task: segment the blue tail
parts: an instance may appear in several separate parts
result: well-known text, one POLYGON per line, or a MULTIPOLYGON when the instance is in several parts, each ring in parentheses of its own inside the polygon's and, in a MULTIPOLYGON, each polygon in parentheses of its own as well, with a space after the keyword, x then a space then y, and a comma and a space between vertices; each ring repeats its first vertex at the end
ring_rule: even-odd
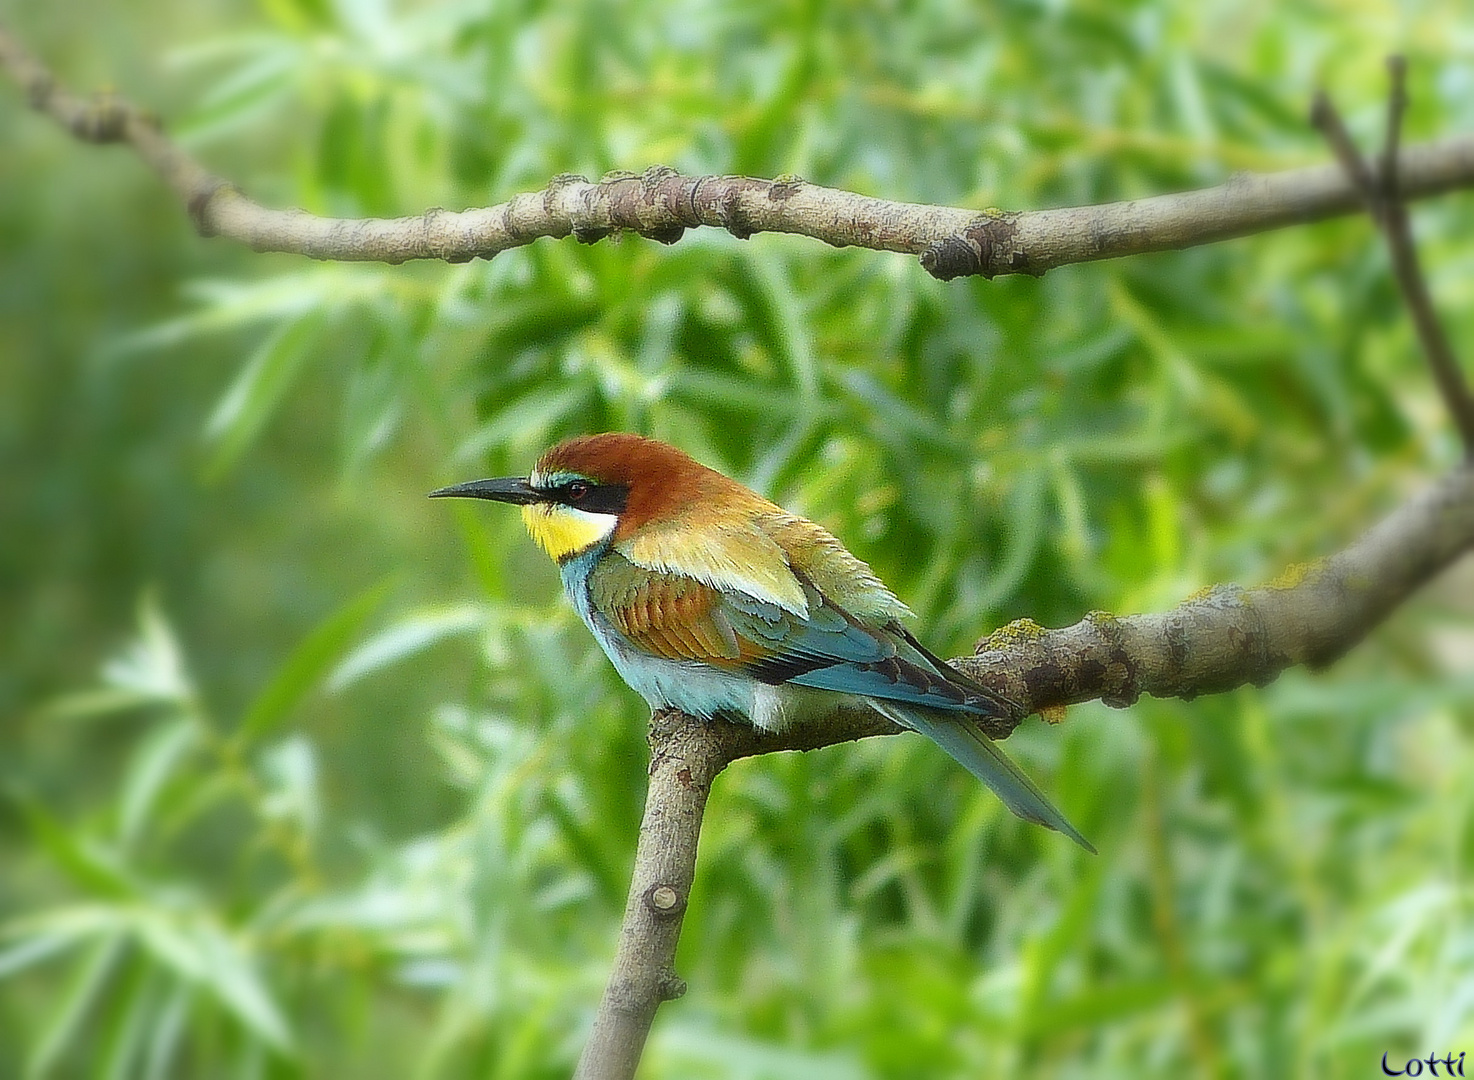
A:
POLYGON ((1096 849, 1072 826, 1022 770, 1010 760, 992 740, 981 732, 970 718, 955 714, 937 715, 926 710, 871 698, 872 706, 896 723, 927 736, 995 793, 1014 814, 1023 819, 1059 831, 1091 853, 1096 854, 1096 849))

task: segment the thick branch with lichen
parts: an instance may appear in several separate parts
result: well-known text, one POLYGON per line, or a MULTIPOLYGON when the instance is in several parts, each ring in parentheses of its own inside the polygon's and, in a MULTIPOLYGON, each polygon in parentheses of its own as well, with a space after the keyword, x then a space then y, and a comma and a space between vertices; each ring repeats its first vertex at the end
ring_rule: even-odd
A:
MULTIPOLYGON (((1048 630, 1023 620, 982 639, 973 655, 952 662, 1009 697, 1017 706, 1011 715, 991 723, 990 733, 1002 738, 1033 712, 1096 699, 1122 708, 1144 694, 1188 699, 1249 684, 1264 685, 1290 666, 1324 667, 1359 642, 1416 590, 1474 546, 1474 467, 1463 467, 1403 505, 1344 550, 1326 559, 1290 568, 1277 579, 1257 588, 1217 586, 1165 613, 1118 617, 1096 612, 1067 628, 1048 630)), ((871 736, 898 733, 899 729, 870 710, 856 709, 777 733, 722 721, 702 721, 668 709, 652 718, 650 783, 615 965, 576 1076, 584 1080, 632 1077, 659 1004, 685 991, 672 967, 683 914, 694 878, 697 841, 710 783, 732 760, 784 750, 810 750, 871 736)))
POLYGON ((960 667, 1018 701, 1023 713, 1099 698, 1112 706, 1127 706, 1143 694, 1187 699, 1248 684, 1265 685, 1290 666, 1325 667, 1359 642, 1414 591, 1474 547, 1474 469, 1462 467, 1403 505, 1349 547, 1328 559, 1294 567, 1269 584, 1250 589, 1221 585, 1163 614, 1120 617, 1095 614, 1070 627, 1052 631, 1015 623, 982 640, 973 656, 957 660, 960 667))
MULTIPOLYGON (((984 724, 994 737, 1005 737, 1029 714, 1096 699, 1121 708, 1143 696, 1189 699, 1246 685, 1263 686, 1291 666, 1324 667, 1362 640, 1414 591, 1474 547, 1474 467, 1458 469, 1400 507, 1348 547, 1328 558, 1292 567, 1274 581, 1256 588, 1222 585, 1190 598, 1166 613, 1117 616, 1097 612, 1066 628, 1046 629, 1026 620, 1009 624, 980 641, 972 655, 952 660, 959 668, 1008 697, 1016 706, 1011 715, 984 724)), ((806 750, 899 730, 867 711, 840 712, 828 721, 776 733, 759 732, 744 726, 722 724, 713 736, 731 759, 781 750, 806 750)))
MULTIPOLYGON (((637 174, 616 172, 595 183, 578 176, 558 176, 543 191, 520 194, 499 205, 456 212, 434 209, 417 216, 388 219, 334 219, 262 206, 202 166, 164 135, 158 119, 111 95, 83 99, 60 86, 50 71, 0 28, 0 66, 20 85, 31 103, 85 141, 128 143, 176 191, 202 234, 228 237, 258 250, 294 253, 325 260, 401 262, 412 259, 466 260, 489 257, 546 236, 592 243, 619 230, 674 244, 689 227, 718 227, 742 239, 760 231, 803 235, 835 245, 914 254, 929 273, 944 280, 966 275, 1039 274, 1066 264, 1188 247, 1355 211, 1362 197, 1338 166, 1329 165, 1265 174, 1243 174, 1213 188, 1103 205, 1017 212, 988 211, 890 201, 786 178, 684 175, 658 166, 637 174)), ((1399 155, 1399 196, 1411 199, 1474 186, 1474 136, 1405 148, 1399 155)))

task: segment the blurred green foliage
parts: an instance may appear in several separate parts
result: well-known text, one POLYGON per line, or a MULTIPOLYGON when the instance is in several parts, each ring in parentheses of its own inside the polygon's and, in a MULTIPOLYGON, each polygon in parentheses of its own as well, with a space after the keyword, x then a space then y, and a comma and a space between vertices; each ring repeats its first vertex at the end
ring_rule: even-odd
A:
MULTIPOLYGON (((644 712, 560 602, 554 576, 508 512, 424 502, 437 484, 518 470, 560 435, 618 427, 666 438, 833 528, 914 606, 932 647, 958 652, 1001 621, 1160 608, 1221 579, 1254 582, 1336 547, 1458 457, 1370 228, 1357 219, 1025 279, 937 283, 909 259, 785 238, 691 234, 679 244, 545 242, 471 265, 333 266, 198 241, 169 195, 125 150, 76 146, 3 89, 0 110, 0 1076, 557 1077, 570 1070, 611 957, 642 797, 644 712)), ((1204 700, 1074 709, 1063 728, 1026 727, 1009 745, 1102 851, 1098 859, 1017 820, 930 745, 909 737, 737 764, 716 786, 679 965, 692 990, 657 1021, 648 1077, 1368 1076, 1381 1056, 1467 1048, 1474 1037, 1474 925, 1471 916, 1474 589, 1457 573, 1329 672, 1204 700)), ((164 114, 186 145, 265 202, 349 216, 490 204, 564 173, 669 164, 688 172, 784 173, 893 198, 1019 209, 1147 195, 1324 157, 1302 114, 1314 86, 1328 86, 1364 140, 1378 135, 1386 51, 1411 57, 1414 140, 1474 125, 1474 26, 1459 4, 1381 0, 931 0, 874 4, 442 0, 0 1, 0 13, 75 87, 109 83, 164 114)), ((1473 211, 1452 196, 1415 211, 1434 288, 1456 344, 1474 349, 1473 211)))

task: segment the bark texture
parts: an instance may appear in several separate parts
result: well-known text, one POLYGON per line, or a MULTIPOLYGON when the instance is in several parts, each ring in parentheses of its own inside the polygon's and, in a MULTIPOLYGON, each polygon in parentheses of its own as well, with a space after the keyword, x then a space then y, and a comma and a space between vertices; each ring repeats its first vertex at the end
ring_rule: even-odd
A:
MULTIPOLYGON (((618 231, 674 244, 689 227, 717 227, 743 239, 759 231, 803 235, 838 247, 851 246, 916 255, 927 272, 942 280, 971 275, 1034 274, 1073 263, 1188 247, 1356 211, 1363 197, 1339 166, 1332 164, 1265 174, 1240 174, 1212 188, 1095 206, 1009 212, 898 202, 816 185, 797 177, 687 176, 660 165, 636 173, 611 173, 596 183, 577 175, 556 176, 542 191, 519 194, 495 206, 454 211, 436 209, 402 218, 335 219, 262 206, 199 164, 164 135, 159 119, 108 93, 85 99, 61 87, 49 71, 0 26, 0 66, 19 84, 33 107, 51 116, 81 140, 129 143, 180 197, 202 235, 228 237, 260 251, 293 253, 324 260, 401 262, 417 258, 460 262, 489 257, 546 237, 593 243, 618 231)), ((1403 148, 1398 157, 1399 197, 1412 200, 1474 185, 1474 136, 1403 148)))
POLYGON ((640 830, 634 870, 614 962, 602 1002, 575 1074, 576 1080, 596 1080, 634 1076, 656 1011, 662 1002, 684 995, 685 985, 674 972, 674 956, 694 876, 700 826, 712 780, 731 760, 720 738, 712 738, 701 722, 676 711, 663 711, 652 717, 649 739, 652 754, 645 810, 640 830))

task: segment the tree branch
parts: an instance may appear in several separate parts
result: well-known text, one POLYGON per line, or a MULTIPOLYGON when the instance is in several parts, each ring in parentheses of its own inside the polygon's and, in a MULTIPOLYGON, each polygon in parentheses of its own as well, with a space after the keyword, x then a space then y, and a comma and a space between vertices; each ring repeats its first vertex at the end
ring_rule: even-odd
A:
MULTIPOLYGON (((325 260, 398 262, 430 258, 456 262, 491 256, 547 236, 593 243, 617 231, 629 231, 665 243, 675 243, 688 227, 722 227, 741 239, 765 231, 803 235, 835 245, 915 254, 928 272, 943 280, 969 275, 1038 274, 1068 264, 1187 247, 1351 212, 1362 204, 1357 189, 1334 164, 1267 174, 1242 174, 1217 187, 1105 205, 1019 212, 1001 212, 897 202, 807 183, 795 176, 773 180, 727 176, 687 176, 657 165, 642 174, 614 173, 593 184, 580 176, 559 175, 543 191, 520 194, 499 205, 456 212, 434 209, 418 216, 389 219, 334 219, 264 207, 204 168, 162 133, 158 119, 109 94, 87 99, 71 93, 0 27, 0 62, 33 104, 86 142, 127 142, 179 196, 202 234, 229 237, 260 251, 288 252, 325 260)), ((1406 148, 1400 155, 1398 175, 1401 198, 1420 198, 1474 185, 1474 136, 1406 148)))
POLYGON ((659 1004, 685 993, 685 986, 673 970, 675 952, 694 875, 701 823, 712 780, 733 760, 703 722, 671 709, 653 715, 649 735, 651 758, 647 796, 628 899, 610 979, 576 1072, 575 1080, 633 1077, 659 1004))
POLYGON ((1325 136, 1343 170, 1387 242, 1394 274, 1439 390, 1462 438, 1466 460, 1474 460, 1474 401, 1462 369, 1438 319, 1420 264, 1404 199, 1406 185, 1405 166, 1400 150, 1401 123, 1407 105, 1404 59, 1393 56, 1387 61, 1391 78, 1386 133, 1380 166, 1375 173, 1354 145, 1337 110, 1324 92, 1317 93, 1312 109, 1312 121, 1325 136))
POLYGON ((1412 593, 1474 546, 1474 468, 1463 466, 1401 506, 1346 549, 1324 560, 1290 567, 1274 581, 1253 589, 1221 585, 1162 614, 1119 617, 1096 612, 1069 628, 1046 631, 1025 622, 1010 624, 981 641, 974 655, 957 661, 960 667, 1019 702, 1021 714, 1099 698, 1109 705, 1125 708, 1142 695, 1188 699, 1249 684, 1263 687, 1290 666, 1326 667, 1363 639, 1412 593))
MULTIPOLYGON (((1474 468, 1466 465, 1403 505, 1344 550, 1322 561, 1291 567, 1274 582, 1252 589, 1221 585, 1164 613, 1118 617, 1096 612, 1070 627, 1048 631, 1022 619, 981 640, 974 654, 952 662, 1018 703, 1014 714, 991 725, 991 734, 1004 738, 1030 713, 1095 699, 1123 708, 1143 694, 1188 699, 1248 684, 1264 686, 1290 665, 1326 666, 1359 642, 1407 597, 1474 546, 1474 468)), ((650 784, 615 966, 577 1072, 577 1080, 628 1080, 633 1074, 660 1002, 685 992, 672 967, 685 905, 692 885, 701 819, 711 782, 730 762, 742 757, 787 750, 808 750, 900 730, 868 710, 857 709, 775 733, 723 721, 704 722, 670 710, 652 717, 650 784)))

